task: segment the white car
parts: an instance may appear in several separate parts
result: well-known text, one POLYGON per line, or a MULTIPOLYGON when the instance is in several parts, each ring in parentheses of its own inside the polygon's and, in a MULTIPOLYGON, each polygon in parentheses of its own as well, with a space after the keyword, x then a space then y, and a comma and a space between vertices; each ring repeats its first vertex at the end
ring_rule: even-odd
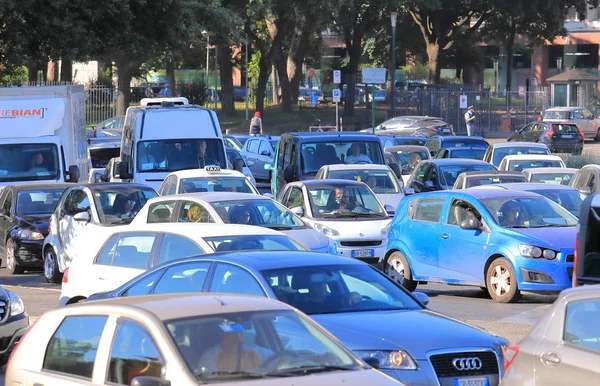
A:
POLYGON ((105 172, 107 166, 112 158, 119 157, 121 144, 120 137, 115 137, 116 139, 90 141, 88 148, 88 156, 91 164, 88 179, 88 183, 97 183, 102 182, 101 177, 105 172))
POLYGON ((340 164, 322 166, 316 175, 315 179, 340 179, 364 182, 371 188, 388 213, 393 215, 399 202, 404 196, 403 190, 404 184, 392 171, 388 165, 364 164, 359 165, 355 164, 348 165, 340 164))
POLYGON ((111 232, 102 237, 102 246, 97 248, 83 248, 79 250, 78 257, 67 269, 63 278, 59 306, 75 303, 85 299, 95 293, 113 290, 148 269, 167 261, 209 253, 237 250, 297 250, 306 251, 307 248, 283 234, 274 230, 246 225, 227 225, 179 223, 167 227, 162 224, 132 224, 125 227, 113 228, 111 232))
POLYGON ((546 144, 531 142, 500 142, 491 144, 487 149, 484 155, 483 161, 490 163, 497 167, 498 167, 505 156, 512 155, 523 155, 527 154, 542 155, 551 155, 552 153, 546 144))
POLYGON ((113 227, 129 224, 135 215, 150 198, 156 197, 156 192, 151 188, 142 184, 110 183, 108 184, 94 184, 76 185, 64 191, 50 219, 49 234, 45 239, 43 247, 44 275, 48 282, 59 283, 65 270, 83 250, 96 250, 104 240, 103 236, 113 231, 113 227))
POLYGON ((511 155, 504 157, 498 169, 506 171, 516 171, 521 172, 526 169, 530 169, 544 167, 553 167, 562 168, 567 167, 565 163, 559 156, 551 155, 524 154, 522 155, 511 155))
POLYGON ((305 223, 301 219, 278 202, 266 197, 247 193, 216 193, 196 193, 173 196, 164 196, 152 199, 142 208, 131 224, 178 222, 191 222, 225 224, 239 224, 259 226, 279 231, 300 242, 312 251, 337 254, 337 243, 321 233, 313 229, 305 223))
POLYGON ((564 185, 568 185, 573 175, 580 169, 561 167, 542 167, 540 168, 526 169, 521 172, 526 177, 528 182, 540 182, 552 184, 564 185))
POLYGON ((522 173, 509 171, 490 170, 488 171, 478 171, 464 172, 459 174, 452 189, 458 190, 493 184, 523 182, 527 182, 525 177, 522 173))
POLYGON ((209 166, 203 169, 195 169, 183 170, 171 173, 165 178, 158 190, 159 196, 188 193, 207 192, 235 192, 260 194, 256 187, 239 171, 222 169, 217 166, 209 166))
POLYGON ((387 237, 391 221, 388 214, 381 203, 370 188, 362 182, 346 180, 307 180, 287 184, 278 199, 281 202, 315 229, 323 233, 338 243, 337 250, 339 255, 356 258, 375 265, 381 265, 386 251, 387 237))

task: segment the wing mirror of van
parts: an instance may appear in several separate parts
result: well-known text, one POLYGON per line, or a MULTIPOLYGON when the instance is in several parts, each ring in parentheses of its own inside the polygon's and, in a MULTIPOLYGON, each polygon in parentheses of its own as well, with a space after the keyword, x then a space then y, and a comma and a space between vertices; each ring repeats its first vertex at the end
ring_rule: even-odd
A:
POLYGON ((290 183, 294 181, 294 169, 293 165, 289 165, 285 167, 283 175, 284 179, 286 183, 290 183))
POLYGON ((117 174, 118 172, 117 178, 124 179, 130 179, 133 177, 132 176, 129 172, 127 167, 127 163, 123 162, 118 162, 116 166, 117 174))
POLYGON ((68 174, 67 179, 66 177, 67 182, 78 182, 80 178, 80 171, 77 165, 71 165, 68 170, 68 174))
POLYGON ((304 213, 304 211, 302 207, 298 206, 299 207, 294 207, 290 209, 290 211, 300 217, 303 217, 304 213))

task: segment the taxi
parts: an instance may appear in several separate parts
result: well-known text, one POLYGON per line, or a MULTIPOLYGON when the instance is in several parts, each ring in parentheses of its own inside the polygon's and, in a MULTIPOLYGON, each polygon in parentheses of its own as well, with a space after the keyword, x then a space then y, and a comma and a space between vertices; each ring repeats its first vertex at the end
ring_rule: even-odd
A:
POLYGON ((222 169, 218 166, 208 166, 203 169, 196 169, 182 170, 170 173, 165 179, 158 190, 159 196, 189 193, 206 192, 231 192, 260 194, 257 188, 240 171, 222 169))

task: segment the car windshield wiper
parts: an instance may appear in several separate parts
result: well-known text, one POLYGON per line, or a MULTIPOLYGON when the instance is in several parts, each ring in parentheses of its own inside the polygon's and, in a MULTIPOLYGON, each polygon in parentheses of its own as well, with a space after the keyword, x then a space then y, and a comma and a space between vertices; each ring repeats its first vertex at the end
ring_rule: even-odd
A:
POLYGON ((193 375, 203 380, 210 379, 229 379, 234 378, 249 379, 253 379, 273 377, 282 377, 289 376, 288 374, 266 373, 260 373, 237 371, 217 371, 213 372, 197 372, 193 375))
POLYGON ((297 367, 278 370, 273 372, 267 373, 264 375, 280 375, 284 374, 289 375, 307 375, 321 372, 342 371, 352 371, 358 369, 358 366, 344 366, 326 365, 320 366, 308 365, 306 366, 301 366, 297 367))
POLYGON ((272 225, 268 225, 264 227, 279 231, 287 230, 291 230, 294 228, 290 226, 284 226, 272 225))

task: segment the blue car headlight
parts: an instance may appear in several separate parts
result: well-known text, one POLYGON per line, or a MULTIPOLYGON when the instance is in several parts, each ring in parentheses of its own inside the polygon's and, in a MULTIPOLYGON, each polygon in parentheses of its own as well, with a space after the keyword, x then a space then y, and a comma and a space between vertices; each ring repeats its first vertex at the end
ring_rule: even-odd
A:
POLYGON ((519 244, 519 252, 523 257, 536 258, 544 257, 546 259, 551 260, 556 259, 557 255, 556 251, 535 246, 531 245, 523 244, 519 244))
POLYGON ((400 350, 391 351, 385 350, 357 350, 353 351, 360 359, 369 358, 374 358, 378 360, 380 364, 380 369, 401 370, 416 370, 417 366, 416 363, 407 352, 400 350))
POLYGON ((328 253, 330 254, 337 255, 337 246, 338 248, 337 242, 331 239, 329 241, 328 249, 328 253))

